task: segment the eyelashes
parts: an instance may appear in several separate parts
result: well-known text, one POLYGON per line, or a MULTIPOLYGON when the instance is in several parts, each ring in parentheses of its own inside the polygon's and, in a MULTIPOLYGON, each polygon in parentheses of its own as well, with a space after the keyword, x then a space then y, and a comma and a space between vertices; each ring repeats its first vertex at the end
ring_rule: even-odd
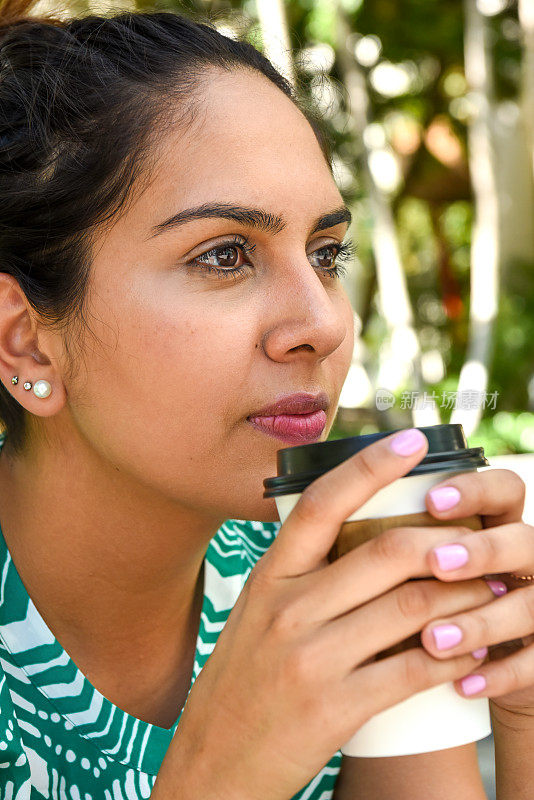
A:
MULTIPOLYGON (((245 274, 253 266, 248 262, 239 266, 222 268, 206 262, 202 259, 221 258, 223 253, 233 249, 248 257, 255 251, 256 247, 245 237, 236 236, 231 239, 203 253, 186 264, 189 269, 194 270, 198 269, 206 273, 215 274, 218 278, 235 280, 245 274)), ((332 243, 326 244, 309 254, 310 257, 329 251, 333 251, 334 266, 330 267, 315 266, 321 273, 328 277, 339 278, 347 273, 347 267, 342 264, 351 260, 357 254, 357 247, 351 239, 343 243, 332 243)))
POLYGON ((345 243, 337 243, 331 244, 319 249, 315 253, 320 252, 323 250, 333 248, 336 252, 334 259, 336 263, 332 270, 327 270, 327 272, 332 271, 338 277, 347 274, 347 266, 343 266, 341 262, 349 262, 357 255, 357 246, 352 240, 348 239, 345 243))

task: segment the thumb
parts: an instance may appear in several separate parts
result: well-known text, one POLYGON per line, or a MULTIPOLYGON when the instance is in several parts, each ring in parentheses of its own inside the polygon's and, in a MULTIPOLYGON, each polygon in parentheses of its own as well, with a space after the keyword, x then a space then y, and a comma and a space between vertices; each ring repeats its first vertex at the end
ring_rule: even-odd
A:
POLYGON ((413 428, 395 433, 373 443, 311 483, 304 491, 281 528, 276 538, 263 558, 264 568, 280 577, 295 576, 318 568, 332 547, 344 521, 379 490, 409 472, 426 454, 429 445, 425 436, 419 429, 413 428))

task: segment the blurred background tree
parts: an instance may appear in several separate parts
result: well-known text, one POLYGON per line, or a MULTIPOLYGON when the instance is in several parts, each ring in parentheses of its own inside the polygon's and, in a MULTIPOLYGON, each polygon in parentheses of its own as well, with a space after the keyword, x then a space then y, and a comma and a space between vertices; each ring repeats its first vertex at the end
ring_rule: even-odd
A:
MULTIPOLYGON (((354 308, 357 343, 332 437, 409 425, 453 421, 463 423, 472 445, 483 444, 489 455, 534 451, 534 0, 190 0, 163 0, 156 7, 206 16, 225 34, 249 40, 265 53, 322 114, 334 152, 334 176, 355 220, 349 233, 359 252, 344 281, 354 308)), ((119 0, 103 4, 98 0, 67 0, 67 7, 79 13, 155 7, 152 0, 119 0)), ((57 8, 57 2, 42 0, 40 6, 57 8)))

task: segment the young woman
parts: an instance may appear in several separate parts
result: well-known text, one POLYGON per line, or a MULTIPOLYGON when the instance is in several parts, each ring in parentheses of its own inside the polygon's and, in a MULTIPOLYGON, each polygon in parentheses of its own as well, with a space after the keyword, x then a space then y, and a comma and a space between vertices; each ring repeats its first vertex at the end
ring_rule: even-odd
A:
POLYGON ((454 478, 428 499, 429 510, 451 527, 388 532, 331 565, 325 558, 343 519, 380 488, 409 471, 424 456, 426 439, 416 430, 390 436, 316 481, 282 527, 272 501, 262 499, 262 479, 274 473, 277 448, 326 438, 352 354, 352 311, 338 279, 349 215, 332 177, 327 150, 315 120, 302 110, 286 82, 251 45, 232 41, 208 26, 165 12, 63 20, 28 18, 28 2, 10 0, 0 13, 0 415, 6 426, 0 468, 0 791, 1 800, 125 798, 271 800, 379 797, 480 800, 484 796, 473 745, 405 758, 341 760, 339 748, 369 716, 424 688, 455 679, 458 692, 492 697, 500 797, 518 799, 532 777, 531 761, 521 757, 534 744, 534 662, 530 646, 486 664, 484 647, 532 634, 534 600, 528 580, 485 581, 482 577, 534 572, 533 531, 521 522, 523 484, 504 470, 454 478), (422 646, 373 664, 372 655, 422 629, 422 646), (464 638, 450 650, 437 650, 435 625, 457 624, 464 638), (483 514, 484 535, 453 526, 454 518, 483 514))

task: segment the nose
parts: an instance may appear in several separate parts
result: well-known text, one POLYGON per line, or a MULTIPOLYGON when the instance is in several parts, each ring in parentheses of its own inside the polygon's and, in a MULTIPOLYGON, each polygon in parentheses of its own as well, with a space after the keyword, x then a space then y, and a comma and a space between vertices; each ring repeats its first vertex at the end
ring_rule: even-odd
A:
POLYGON ((268 357, 274 361, 289 362, 305 357, 312 361, 323 361, 339 347, 347 335, 347 299, 341 287, 335 285, 331 279, 322 280, 308 261, 304 266, 299 265, 289 271, 284 271, 283 279, 278 280, 276 290, 269 294, 270 310, 265 317, 267 323, 262 340, 263 349, 268 357), (327 288, 324 280, 332 282, 332 288, 327 288))

